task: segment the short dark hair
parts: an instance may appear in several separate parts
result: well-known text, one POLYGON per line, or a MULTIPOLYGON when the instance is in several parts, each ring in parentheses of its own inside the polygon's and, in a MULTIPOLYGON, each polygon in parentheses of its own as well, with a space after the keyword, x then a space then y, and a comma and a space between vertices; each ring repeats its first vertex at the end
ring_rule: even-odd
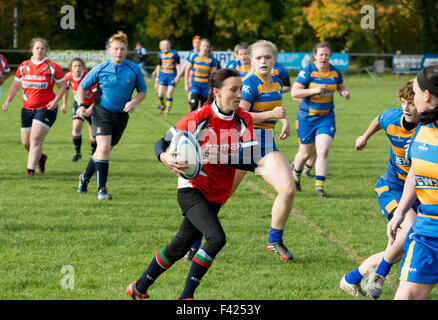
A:
POLYGON ((240 77, 240 72, 234 69, 225 68, 223 69, 219 69, 215 71, 210 75, 208 83, 209 85, 209 94, 207 99, 205 103, 203 104, 206 105, 211 104, 214 100, 213 88, 217 88, 218 89, 222 88, 223 85, 225 80, 231 77, 240 77))

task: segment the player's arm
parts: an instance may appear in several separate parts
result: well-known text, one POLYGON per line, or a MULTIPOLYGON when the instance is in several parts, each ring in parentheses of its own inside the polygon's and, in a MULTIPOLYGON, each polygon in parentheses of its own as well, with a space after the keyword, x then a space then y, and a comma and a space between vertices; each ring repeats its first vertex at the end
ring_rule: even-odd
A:
POLYGON ((415 202, 417 198, 415 190, 415 176, 412 167, 409 172, 405 181, 403 192, 402 196, 397 207, 394 212, 393 218, 389 222, 387 225, 387 234, 389 239, 390 245, 395 241, 398 229, 401 224, 405 218, 406 214, 415 202))
POLYGON ((184 76, 185 84, 185 91, 188 92, 189 92, 190 86, 190 80, 191 72, 190 72, 192 68, 193 64, 187 61, 186 63, 184 76))
POLYGON ((17 93, 21 87, 21 82, 16 80, 14 80, 10 87, 7 97, 3 105, 3 110, 5 111, 8 109, 9 105, 13 100, 17 93))
POLYGON ((273 109, 268 111, 260 112, 251 112, 249 111, 251 107, 251 103, 245 100, 241 100, 240 105, 240 107, 249 112, 253 119, 253 123, 255 124, 260 123, 266 121, 270 119, 274 119, 278 120, 281 119, 286 118, 286 109, 282 107, 276 107, 273 109))
POLYGON ((288 76, 282 79, 283 85, 282 93, 286 93, 290 91, 291 89, 290 77, 288 76))
POLYGON ((9 72, 3 72, 3 73, 0 77, 0 86, 7 80, 10 74, 10 70, 9 72))
POLYGON ((337 85, 337 90, 338 92, 343 98, 348 99, 350 98, 350 95, 348 90, 345 84, 343 83, 337 85))
POLYGON ((367 144, 367 142, 371 136, 377 132, 382 129, 379 122, 379 116, 377 116, 371 123, 363 135, 359 136, 356 140, 355 149, 358 150, 363 150, 367 144))
POLYGON ((63 102, 61 108, 61 112, 65 114, 66 112, 66 108, 68 100, 69 90, 66 86, 66 88, 65 92, 62 98, 63 102))
POLYGON ((181 66, 178 62, 176 65, 176 72, 175 83, 176 85, 179 81, 180 80, 181 66))
POLYGON ((140 102, 145 99, 147 90, 146 84, 142 75, 140 68, 136 68, 136 75, 137 81, 135 85, 136 91, 137 89, 137 94, 134 99, 131 100, 126 103, 124 108, 123 111, 126 112, 132 113, 140 102))
POLYGON ((309 97, 313 95, 318 94, 322 92, 326 89, 326 84, 322 84, 314 88, 307 88, 302 84, 296 81, 295 81, 292 87, 291 94, 292 98, 295 100, 295 99, 299 99, 309 97))
POLYGON ((57 108, 58 104, 58 103, 64 95, 66 91, 66 88, 65 83, 62 79, 62 81, 56 82, 55 83, 58 89, 58 91, 55 97, 52 101, 48 103, 47 108, 49 110, 53 110, 57 108))

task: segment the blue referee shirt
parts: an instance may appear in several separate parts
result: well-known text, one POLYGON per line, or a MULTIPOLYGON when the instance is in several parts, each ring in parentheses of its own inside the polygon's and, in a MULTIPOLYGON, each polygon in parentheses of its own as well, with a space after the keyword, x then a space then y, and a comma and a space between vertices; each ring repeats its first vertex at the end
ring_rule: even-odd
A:
POLYGON ((124 60, 120 65, 115 64, 110 59, 93 68, 80 83, 80 87, 85 90, 91 88, 94 84, 98 83, 101 95, 99 100, 99 93, 96 97, 96 102, 105 109, 111 112, 122 112, 127 102, 131 100, 132 93, 136 88, 138 93, 146 93, 147 88, 140 68, 137 64, 128 60, 124 60))

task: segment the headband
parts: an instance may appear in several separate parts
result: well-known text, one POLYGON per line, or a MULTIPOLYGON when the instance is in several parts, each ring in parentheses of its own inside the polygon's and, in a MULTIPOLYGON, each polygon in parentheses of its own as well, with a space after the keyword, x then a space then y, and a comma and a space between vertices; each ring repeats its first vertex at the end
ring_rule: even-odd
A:
POLYGON ((427 90, 436 96, 438 96, 438 87, 431 82, 425 75, 425 69, 422 69, 417 75, 417 81, 419 85, 419 86, 423 91, 426 90, 427 90))

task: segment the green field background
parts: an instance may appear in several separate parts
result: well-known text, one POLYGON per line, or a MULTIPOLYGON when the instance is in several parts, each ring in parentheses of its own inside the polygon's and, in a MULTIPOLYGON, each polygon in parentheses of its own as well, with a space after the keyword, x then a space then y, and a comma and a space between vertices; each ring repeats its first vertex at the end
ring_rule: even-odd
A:
MULTIPOLYGON (((57 120, 45 141, 43 150, 48 156, 46 174, 25 177, 27 154, 20 142, 21 93, 17 96, 7 112, 0 111, 0 278, 0 299, 77 300, 127 300, 126 286, 141 275, 157 251, 166 246, 175 234, 182 218, 176 199, 177 179, 166 167, 157 161, 154 152, 154 144, 168 128, 187 113, 187 97, 181 82, 176 88, 173 108, 169 116, 156 114, 158 101, 152 83, 148 82, 148 95, 131 116, 122 140, 111 153, 108 189, 113 196, 113 201, 98 201, 95 178, 90 184, 88 195, 76 194, 78 176, 85 168, 90 156, 87 130, 83 130, 82 159, 74 164, 70 160, 74 153, 71 135, 72 94, 65 114, 58 113, 57 120), (74 271, 74 283, 70 281, 71 289, 65 289, 62 285, 70 274, 61 272, 67 266, 74 271)), ((385 248, 387 240, 385 219, 378 207, 373 189, 380 175, 384 173, 389 153, 389 146, 384 132, 380 132, 371 138, 365 151, 354 151, 355 140, 378 114, 391 107, 397 107, 396 92, 409 76, 386 75, 373 80, 367 75, 346 76, 344 80, 351 94, 350 101, 335 96, 337 130, 330 156, 330 165, 326 183, 327 199, 319 199, 314 194, 314 180, 303 177, 302 192, 296 194, 293 210, 286 227, 284 241, 296 258, 287 263, 265 249, 270 223, 270 212, 275 191, 254 174, 249 174, 219 214, 227 236, 227 244, 217 257, 195 294, 195 299, 210 300, 326 300, 373 299, 351 297, 339 289, 340 278, 368 256, 385 248)), ((151 298, 175 300, 182 291, 190 264, 181 260, 159 278, 149 291, 151 298)), ((290 138, 277 144, 281 152, 292 162, 298 143, 294 126, 298 106, 287 92, 282 99, 293 129, 290 138)), ((400 264, 396 264, 388 276, 380 299, 393 299, 398 283, 397 277, 400 264)), ((4 102, 13 76, 3 85, 0 105, 4 102)), ((434 288, 429 298, 437 300, 438 294, 434 288)))

